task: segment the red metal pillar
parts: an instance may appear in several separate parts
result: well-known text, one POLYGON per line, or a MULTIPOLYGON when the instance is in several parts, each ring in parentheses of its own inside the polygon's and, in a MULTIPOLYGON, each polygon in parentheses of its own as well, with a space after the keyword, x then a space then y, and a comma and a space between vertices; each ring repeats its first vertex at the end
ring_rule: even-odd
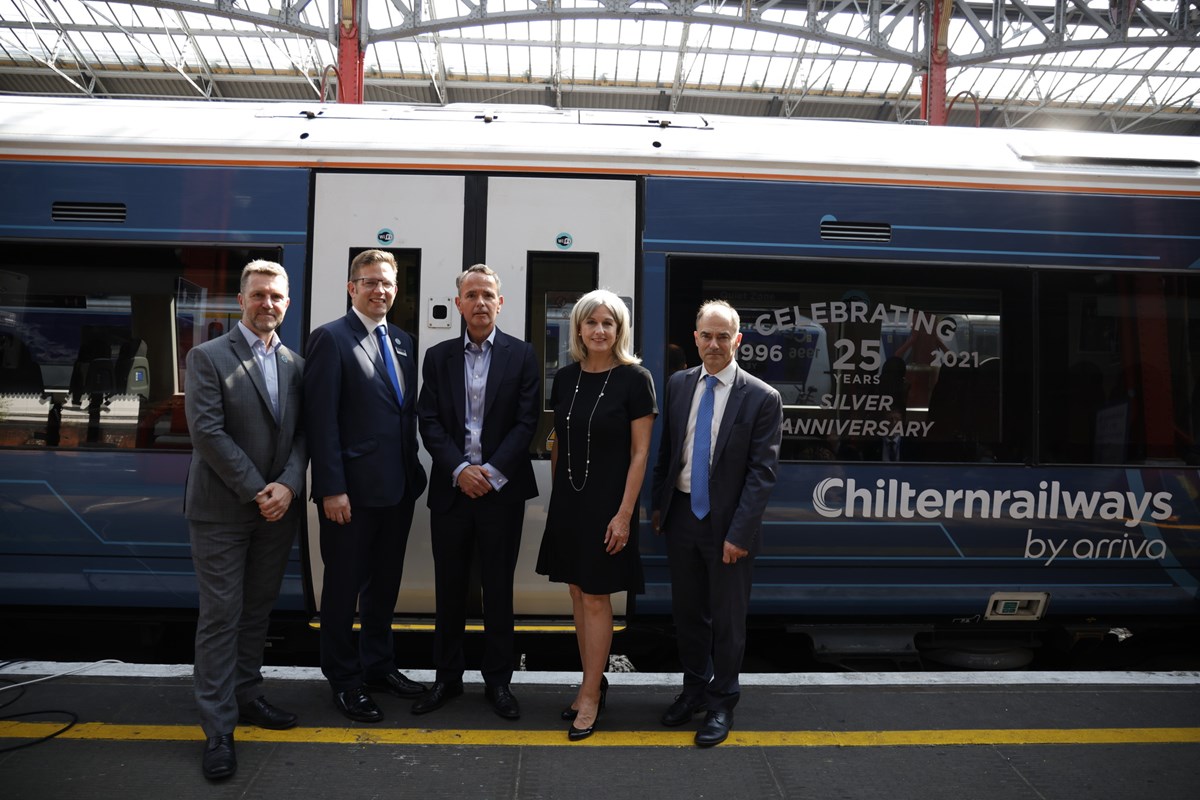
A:
POLYGON ((922 116, 931 125, 945 126, 947 120, 946 95, 946 76, 948 61, 948 29, 953 6, 953 0, 937 0, 933 5, 932 33, 928 69, 923 81, 922 104, 922 116))
POLYGON ((340 0, 340 23, 338 29, 338 103, 362 104, 364 95, 364 53, 360 39, 360 9, 359 0, 340 0))

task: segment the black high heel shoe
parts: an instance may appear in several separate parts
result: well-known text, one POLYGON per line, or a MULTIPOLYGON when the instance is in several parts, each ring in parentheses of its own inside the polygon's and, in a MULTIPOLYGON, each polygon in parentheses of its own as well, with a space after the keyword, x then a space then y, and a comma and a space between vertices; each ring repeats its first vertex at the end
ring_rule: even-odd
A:
MULTIPOLYGON (((599 709, 603 710, 605 706, 607 693, 609 686, 606 676, 602 676, 600 694, 599 709)), ((574 721, 578 714, 578 709, 568 706, 561 711, 561 719, 565 721, 574 721)))
POLYGON ((585 728, 578 728, 573 723, 568 729, 568 739, 573 742, 582 740, 591 736, 594 732, 600 718, 604 703, 605 692, 602 688, 601 697, 601 701, 597 708, 596 714, 591 725, 585 728))

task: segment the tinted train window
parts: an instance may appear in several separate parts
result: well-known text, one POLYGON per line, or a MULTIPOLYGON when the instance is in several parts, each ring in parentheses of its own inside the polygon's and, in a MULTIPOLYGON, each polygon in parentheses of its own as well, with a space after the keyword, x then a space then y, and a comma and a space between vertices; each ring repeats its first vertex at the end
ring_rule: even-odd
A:
POLYGON ((531 453, 537 457, 549 458, 549 438, 553 431, 553 410, 549 403, 554 379, 558 369, 572 363, 569 351, 571 333, 569 319, 572 308, 577 300, 598 285, 598 255, 594 253, 559 253, 529 252, 527 265, 528 283, 528 327, 530 339, 542 370, 542 409, 537 430, 531 444, 531 453))
POLYGON ((1006 281, 976 277, 964 280, 951 270, 899 270, 889 267, 781 262, 715 263, 710 260, 676 259, 671 262, 669 339, 693 365, 699 362, 692 335, 695 311, 704 299, 724 298, 739 311, 743 337, 737 356, 740 367, 778 388, 785 406, 782 456, 787 460, 972 461, 1022 460, 1027 437, 1019 430, 1009 431, 1017 414, 1005 412, 1007 338, 1006 281))
POLYGON ((1041 362, 1040 423, 1042 461, 1054 463, 1107 464, 1183 463, 1200 465, 1200 373, 1196 361, 1200 356, 1200 279, 1181 275, 1093 273, 1044 273, 1039 279, 1041 362))
POLYGON ((241 317, 237 297, 241 267, 255 258, 280 260, 278 249, 140 246, 112 246, 89 243, 66 245, 6 244, 0 262, 0 446, 66 448, 146 448, 187 449, 191 446, 183 411, 186 354, 193 346, 230 331, 241 317))

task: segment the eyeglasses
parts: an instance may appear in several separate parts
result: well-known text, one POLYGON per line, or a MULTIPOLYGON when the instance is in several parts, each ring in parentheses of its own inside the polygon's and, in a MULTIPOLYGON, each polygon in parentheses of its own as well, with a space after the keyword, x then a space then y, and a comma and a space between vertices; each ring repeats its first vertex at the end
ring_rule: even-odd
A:
POLYGON ((377 288, 381 288, 386 292, 391 292, 397 289, 397 284, 389 280, 373 278, 357 278, 351 279, 351 282, 359 282, 366 291, 373 291, 377 288))

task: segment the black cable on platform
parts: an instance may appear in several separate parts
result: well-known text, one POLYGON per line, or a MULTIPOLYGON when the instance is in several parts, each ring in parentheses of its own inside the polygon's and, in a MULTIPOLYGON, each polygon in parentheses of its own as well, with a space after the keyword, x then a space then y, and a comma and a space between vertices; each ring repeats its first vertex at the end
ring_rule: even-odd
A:
MULTIPOLYGON (((61 728, 46 735, 30 741, 15 745, 0 747, 0 753, 5 753, 29 747, 48 741, 61 735, 75 726, 80 720, 75 712, 57 709, 47 709, 0 716, 0 722, 35 716, 52 715, 63 715, 71 719, 61 728)), ((16 689, 20 690, 13 697, 0 704, 0 710, 7 708, 25 696, 25 686, 80 672, 103 663, 121 663, 114 660, 104 660, 78 669, 21 683, 5 678, 0 678, 0 684, 7 684, 0 687, 0 693, 16 689)), ((6 661, 0 664, 0 669, 20 663, 19 661, 6 661)))

